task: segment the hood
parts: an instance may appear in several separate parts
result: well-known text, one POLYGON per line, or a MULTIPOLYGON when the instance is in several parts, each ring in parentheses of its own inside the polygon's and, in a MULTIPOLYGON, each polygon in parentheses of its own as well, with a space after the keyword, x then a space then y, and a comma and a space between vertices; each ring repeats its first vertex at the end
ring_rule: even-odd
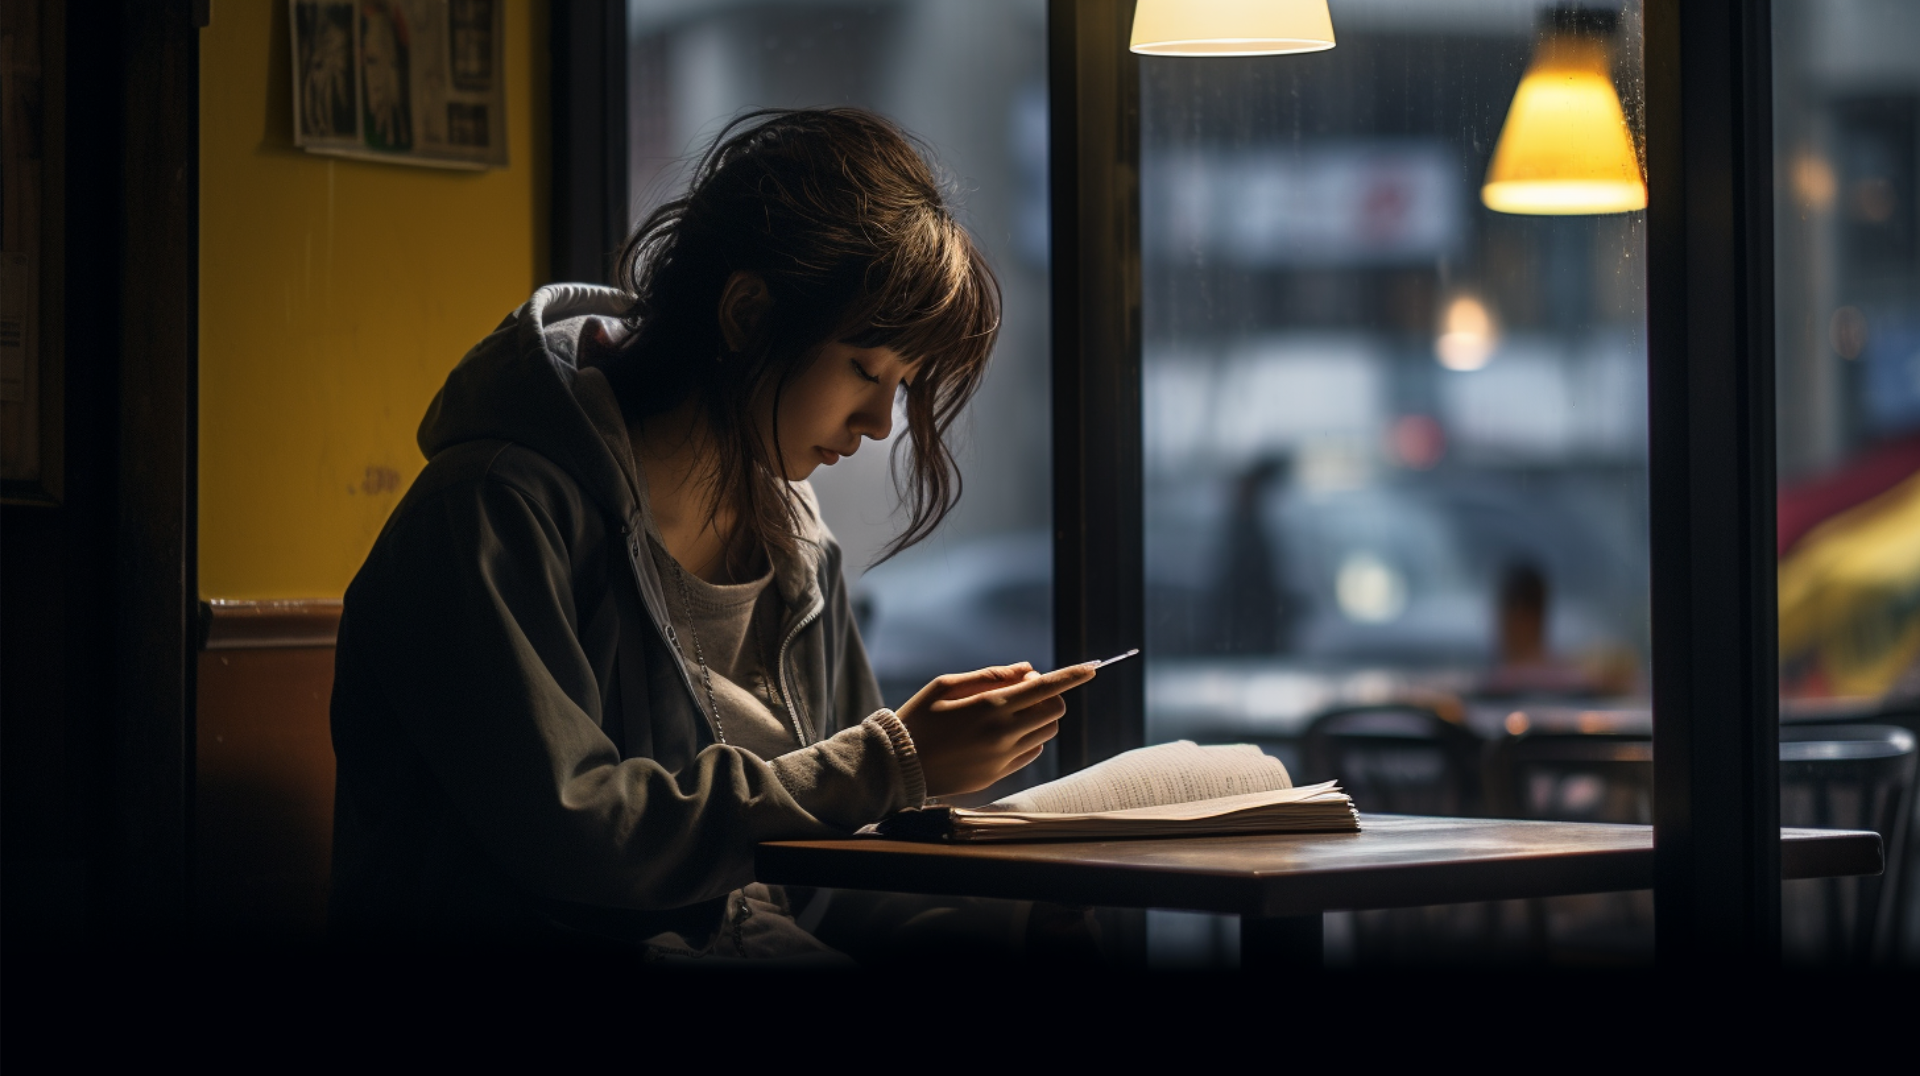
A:
MULTIPOLYGON (((598 371, 579 368, 580 340, 589 330, 616 344, 632 332, 623 317, 632 297, 616 289, 582 284, 559 284, 543 287, 462 358, 430 405, 418 432, 418 446, 429 459, 454 445, 477 440, 507 440, 534 451, 561 466, 613 521, 654 531, 646 505, 644 478, 634 464, 625 424, 610 388, 598 371)), ((803 606, 819 600, 818 570, 830 537, 809 484, 795 483, 801 539, 794 557, 777 558, 774 566, 780 587, 789 604, 803 606)), ((645 591, 655 590, 658 582, 647 578, 650 559, 641 557, 636 564, 645 591)))
POLYGON ((620 316, 631 300, 623 293, 609 288, 572 284, 543 287, 462 358, 432 402, 418 431, 418 445, 429 459, 454 445, 475 440, 508 440, 532 450, 560 465, 612 519, 630 521, 643 503, 632 470, 626 434, 617 412, 609 416, 583 392, 577 359, 581 334, 595 325, 617 341, 628 331, 620 316))

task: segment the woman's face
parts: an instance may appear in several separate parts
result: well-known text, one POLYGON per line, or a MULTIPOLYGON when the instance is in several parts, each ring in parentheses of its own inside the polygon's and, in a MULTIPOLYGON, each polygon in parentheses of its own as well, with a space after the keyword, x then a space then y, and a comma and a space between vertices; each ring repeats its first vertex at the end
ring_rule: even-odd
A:
POLYGON ((830 466, 857 451, 863 439, 882 440, 891 434, 895 402, 904 384, 911 384, 920 363, 905 360, 889 347, 863 348, 841 343, 825 344, 817 360, 789 384, 779 398, 777 425, 772 422, 772 407, 766 409, 762 434, 778 449, 789 480, 805 480, 820 465, 830 466))

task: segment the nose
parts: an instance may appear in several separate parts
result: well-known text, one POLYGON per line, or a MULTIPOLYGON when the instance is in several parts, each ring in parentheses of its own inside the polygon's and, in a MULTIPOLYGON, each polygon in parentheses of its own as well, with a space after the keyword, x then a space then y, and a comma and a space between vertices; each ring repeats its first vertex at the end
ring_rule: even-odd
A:
POLYGON ((850 432, 877 441, 886 439, 891 434, 893 418, 893 394, 869 393, 862 401, 860 407, 854 414, 848 424, 850 432))

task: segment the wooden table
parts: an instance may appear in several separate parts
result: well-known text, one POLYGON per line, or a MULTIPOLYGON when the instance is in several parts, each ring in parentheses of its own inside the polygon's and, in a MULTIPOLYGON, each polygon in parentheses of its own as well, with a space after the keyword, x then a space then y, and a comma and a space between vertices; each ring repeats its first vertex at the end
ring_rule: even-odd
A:
MULTIPOLYGON (((1320 964, 1323 912, 1636 890, 1652 887, 1653 830, 1646 826, 1380 815, 1365 815, 1361 833, 956 845, 869 839, 769 842, 756 849, 756 876, 765 883, 1045 901, 1074 905, 1186 910, 1240 915, 1242 967, 1320 964)), ((1880 836, 1870 831, 1782 829, 1782 877, 1792 879, 1877 874, 1884 868, 1880 836)))

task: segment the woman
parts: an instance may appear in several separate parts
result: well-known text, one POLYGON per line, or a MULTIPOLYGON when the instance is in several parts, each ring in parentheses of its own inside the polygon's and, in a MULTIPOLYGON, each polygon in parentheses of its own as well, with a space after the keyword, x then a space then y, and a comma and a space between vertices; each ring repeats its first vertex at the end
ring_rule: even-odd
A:
POLYGON ((566 285, 544 288, 463 359, 429 409, 418 438, 429 463, 393 515, 345 597, 331 713, 339 773, 331 922, 340 934, 412 938, 511 933, 535 940, 612 938, 666 952, 785 956, 823 948, 795 923, 781 894, 752 884, 752 847, 763 839, 836 837, 932 797, 977 790, 1037 759, 1065 709, 1059 694, 1093 676, 1082 667, 1040 677, 1024 664, 941 677, 896 712, 883 706, 850 612, 839 549, 821 519, 806 476, 890 432, 898 399, 908 420, 895 462, 908 521, 889 554, 927 537, 958 498, 959 478, 943 438, 980 383, 998 324, 998 286, 912 143, 885 119, 853 109, 759 112, 728 128, 701 161, 687 195, 652 214, 622 253, 622 290, 566 285))

